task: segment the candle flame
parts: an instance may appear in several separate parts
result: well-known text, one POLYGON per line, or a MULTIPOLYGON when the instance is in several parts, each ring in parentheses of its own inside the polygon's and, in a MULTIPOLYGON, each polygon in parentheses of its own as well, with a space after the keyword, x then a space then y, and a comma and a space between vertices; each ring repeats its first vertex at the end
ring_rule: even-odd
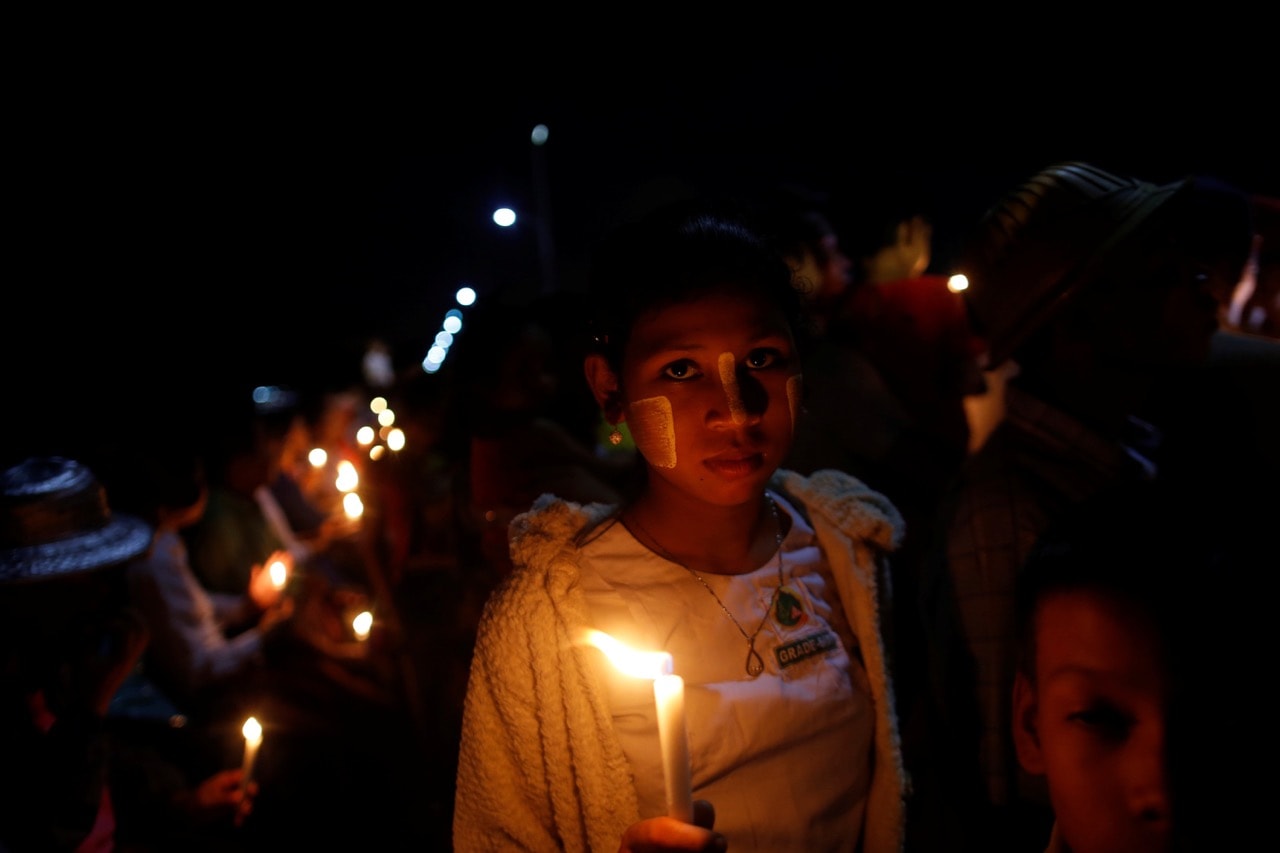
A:
POLYGON ((373 617, 372 613, 368 611, 363 611, 354 617, 352 624, 355 635, 362 640, 368 637, 372 625, 373 617))
POLYGON ((247 741, 257 741, 261 739, 262 735, 262 727, 255 717, 251 716, 243 723, 242 732, 247 741))
POLYGON ((339 460, 338 467, 338 473, 335 481, 335 485, 338 490, 344 492, 349 492, 354 490, 359 484, 359 478, 358 473, 354 465, 348 460, 339 460))
POLYGON ((278 560, 271 563, 269 567, 270 577, 273 584, 277 589, 282 588, 285 583, 287 572, 287 566, 281 561, 278 560))
POLYGON ((589 628, 584 637, 584 642, 601 650, 619 670, 628 675, 641 678, 655 678, 673 673, 673 661, 670 653, 658 651, 635 651, 608 634, 589 628))

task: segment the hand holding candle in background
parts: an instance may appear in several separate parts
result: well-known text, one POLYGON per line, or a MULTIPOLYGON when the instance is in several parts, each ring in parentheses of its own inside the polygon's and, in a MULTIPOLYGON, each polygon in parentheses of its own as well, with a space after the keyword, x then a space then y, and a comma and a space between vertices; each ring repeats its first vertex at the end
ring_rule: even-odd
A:
POLYGON ((251 572, 248 593, 249 597, 260 610, 268 612, 281 606, 286 600, 285 589, 293 572, 293 559, 287 551, 276 551, 260 564, 254 566, 251 572))

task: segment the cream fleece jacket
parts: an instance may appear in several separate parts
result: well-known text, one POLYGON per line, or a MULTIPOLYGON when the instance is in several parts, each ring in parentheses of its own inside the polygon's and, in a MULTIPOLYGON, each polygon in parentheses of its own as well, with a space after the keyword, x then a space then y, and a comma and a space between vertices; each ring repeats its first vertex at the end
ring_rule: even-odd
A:
MULTIPOLYGON (((616 851, 625 828, 639 820, 637 797, 629 765, 613 729, 607 699, 578 640, 588 625, 573 537, 585 526, 606 517, 615 507, 601 504, 577 505, 546 494, 512 522, 510 545, 515 569, 490 596, 479 625, 464 704, 453 830, 454 851, 616 851)), ((896 853, 902 849, 906 786, 881 616, 889 607, 885 556, 899 545, 903 533, 901 516, 887 499, 847 474, 827 469, 808 477, 780 470, 771 484, 809 517, 832 570, 840 599, 857 636, 876 709, 873 773, 861 849, 867 853, 896 853)))

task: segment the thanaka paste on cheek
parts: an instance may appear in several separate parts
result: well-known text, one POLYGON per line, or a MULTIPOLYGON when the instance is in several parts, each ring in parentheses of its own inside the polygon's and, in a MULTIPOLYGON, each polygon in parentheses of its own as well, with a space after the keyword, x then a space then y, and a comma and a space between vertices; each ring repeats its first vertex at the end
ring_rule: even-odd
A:
POLYGON ((792 431, 794 432, 798 418, 803 385, 803 379, 802 374, 796 374, 788 378, 786 385, 786 391, 791 419, 791 423, 792 431))
POLYGON ((734 423, 739 425, 745 423, 746 417, 745 407, 742 400, 736 374, 736 360, 732 352, 724 352, 719 355, 718 363, 720 378, 727 397, 730 414, 734 423))
POLYGON ((661 468, 674 468, 676 464, 676 447, 672 409, 669 399, 664 396, 659 396, 635 401, 629 405, 627 415, 631 432, 637 448, 650 465, 661 468))

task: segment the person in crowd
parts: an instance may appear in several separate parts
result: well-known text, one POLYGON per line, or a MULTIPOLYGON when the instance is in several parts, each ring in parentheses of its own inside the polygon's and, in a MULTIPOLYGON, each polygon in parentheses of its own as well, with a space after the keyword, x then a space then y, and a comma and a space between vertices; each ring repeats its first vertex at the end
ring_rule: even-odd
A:
MULTIPOLYGON (((919 427, 930 434, 938 448, 933 456, 945 479, 982 440, 971 424, 970 402, 984 397, 988 389, 984 368, 985 344, 972 328, 962 296, 952 286, 952 276, 935 271, 933 217, 927 195, 918 180, 892 173, 847 180, 833 195, 831 207, 848 252, 854 259, 849 297, 839 308, 846 331, 872 362, 919 427)), ((927 471, 916 473, 936 477, 941 476, 927 471)))
MULTIPOLYGON (((269 462, 266 482, 258 484, 251 493, 272 533, 291 555, 299 580, 320 595, 332 593, 344 597, 349 591, 374 588, 376 580, 368 569, 360 537, 360 519, 349 515, 340 502, 323 503, 308 494, 308 483, 317 470, 307 458, 314 443, 309 412, 299 392, 278 386, 262 386, 254 391, 266 399, 255 402, 252 415, 259 443, 269 462)), ((359 488, 368 464, 360 468, 352 485, 359 488)), ((331 484, 331 490, 336 496, 345 494, 331 484)))
POLYGON ((130 480, 137 497, 118 494, 120 506, 132 509, 154 527, 154 539, 149 549, 129 564, 128 573, 132 602, 144 619, 153 639, 146 657, 147 674, 181 709, 195 720, 241 719, 249 713, 242 706, 244 691, 259 685, 265 662, 264 644, 269 633, 291 616, 294 599, 283 594, 285 575, 274 577, 269 563, 252 565, 247 589, 239 595, 206 590, 192 570, 181 531, 200 520, 207 504, 209 491, 201 456, 193 449, 150 443, 130 472, 130 480))
POLYGON ((279 537, 299 565, 321 555, 338 559, 328 552, 339 550, 339 543, 350 542, 358 530, 358 523, 342 512, 321 506, 308 493, 308 484, 316 469, 307 458, 315 443, 308 413, 297 393, 286 389, 274 389, 281 398, 264 417, 269 440, 278 453, 270 480, 255 490, 254 495, 279 537))
POLYGON ((254 494, 272 481, 278 461, 278 447, 264 417, 248 392, 236 394, 216 403, 209 428, 198 438, 204 442, 200 450, 208 481, 208 492, 200 518, 182 529, 192 569, 208 591, 237 595, 245 593, 255 566, 283 562, 292 569, 296 563, 254 494))
POLYGON ((150 548, 153 531, 141 518, 113 511, 95 474, 78 460, 56 456, 31 456, 0 472, 0 622, 4 677, 0 681, 0 749, 6 767, 0 782, 0 846, 7 850, 238 850, 234 828, 251 813, 257 784, 245 782, 237 756, 223 769, 188 783, 183 763, 120 733, 108 718, 113 698, 148 647, 147 625, 130 609, 125 566, 150 548))
POLYGON ((314 448, 324 451, 324 461, 296 473, 305 495, 314 506, 331 514, 341 514, 343 493, 336 485, 348 465, 359 479, 363 474, 367 458, 357 440, 357 433, 363 425, 361 397, 357 387, 345 387, 324 392, 320 395, 318 410, 308 418, 314 448))
POLYGON ((818 334, 824 332, 852 283, 853 263, 841 245, 839 236, 827 210, 830 204, 829 195, 791 182, 784 182, 765 194, 756 204, 760 207, 761 226, 792 268, 795 279, 808 304, 811 323, 818 334))
MULTIPOLYGON (((1015 760, 1008 700, 1014 679, 1013 584, 1037 536, 1065 510, 1115 483, 1171 476, 1160 464, 1164 430, 1181 435, 1177 421, 1153 423, 1162 391, 1193 375, 1206 359, 1226 295, 1239 279, 1253 237, 1246 195, 1204 176, 1158 184, 1115 174, 1085 162, 1062 162, 1043 169, 1010 191, 987 211, 964 248, 962 265, 971 285, 964 295, 993 368, 1011 360, 1017 370, 1004 389, 1004 418, 968 462, 942 510, 947 532, 922 586, 924 613, 958 611, 972 674, 968 690, 940 700, 957 706, 976 701, 980 722, 973 751, 985 782, 987 827, 997 835, 988 842, 1020 849, 1040 838, 1050 814, 1042 780, 1023 773, 1015 760)), ((1180 464, 1199 454, 1211 464, 1212 447, 1178 453, 1180 464)), ((950 636, 931 640, 934 649, 951 644, 950 636)))
POLYGON ((511 570, 507 532, 510 521, 546 491, 582 502, 617 502, 621 483, 634 468, 632 457, 602 456, 547 404, 558 398, 560 377, 554 358, 558 344, 552 339, 547 322, 539 318, 529 305, 499 303, 474 311, 456 343, 456 360, 450 380, 460 438, 451 440, 467 461, 457 475, 466 479, 459 493, 478 536, 480 556, 499 578, 511 570))
POLYGON ((1266 619, 1239 595, 1250 577, 1265 568, 1261 527, 1239 515, 1222 513, 1182 486, 1171 488, 1158 481, 1139 481, 1101 492, 1064 513, 1039 537, 1015 583, 1017 666, 1012 696, 1013 737, 1020 767, 1045 781, 1054 821, 1046 851, 1152 853, 1160 851, 1248 849, 1265 830, 1258 825, 1265 810, 1257 799, 1222 781, 1248 776, 1244 751, 1224 747, 1229 724, 1244 732, 1261 723, 1228 692, 1255 664, 1266 619), (1209 671, 1225 689, 1206 689, 1203 679, 1209 671))
MULTIPOLYGON (((877 175, 837 180, 836 189, 804 206, 780 204, 778 236, 800 275, 805 275, 805 257, 827 258, 825 273, 809 283, 819 327, 830 348, 844 351, 843 358, 825 358, 816 369, 805 404, 811 411, 788 464, 804 473, 833 466, 877 484, 905 516, 907 552, 927 545, 937 505, 975 443, 969 420, 969 403, 988 389, 982 363, 984 344, 972 329, 962 297, 949 287, 950 277, 930 272, 933 255, 932 217, 922 188, 902 174, 877 175), (804 232, 792 222, 819 223, 804 232)), ((911 559, 907 553, 896 562, 904 572, 911 559)), ((909 593, 900 599, 905 605, 915 599, 909 593)))
POLYGON ((906 787, 890 671, 888 559, 901 540, 901 516, 887 498, 846 473, 828 470, 808 477, 780 468, 793 440, 802 391, 803 301, 786 261, 731 208, 691 201, 663 205, 606 237, 593 261, 591 294, 597 301, 584 368, 589 387, 610 424, 627 424, 644 463, 645 478, 619 502, 582 504, 545 494, 511 524, 513 571, 489 599, 479 627, 465 701, 454 819, 454 849, 588 850, 902 850, 906 787), (639 650, 668 652, 685 685, 690 796, 667 803, 654 694, 648 681, 622 674, 601 649, 609 638, 639 650))

